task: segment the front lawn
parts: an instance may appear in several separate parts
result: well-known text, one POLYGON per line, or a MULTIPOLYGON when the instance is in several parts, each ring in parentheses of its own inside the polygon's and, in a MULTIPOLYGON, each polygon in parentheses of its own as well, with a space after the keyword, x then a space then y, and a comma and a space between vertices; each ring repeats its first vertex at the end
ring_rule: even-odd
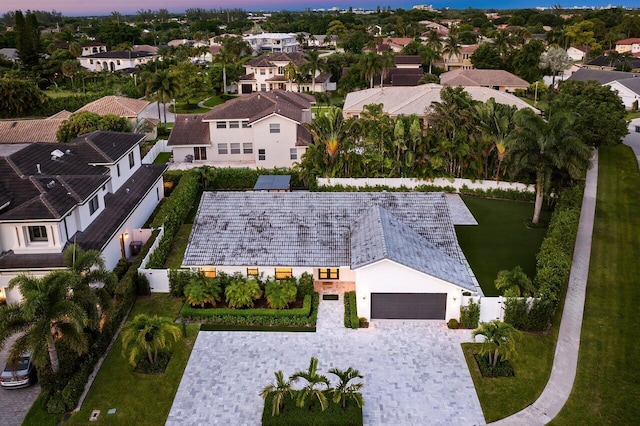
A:
MULTIPOLYGON (((460 245, 474 273, 486 296, 495 296, 501 293, 495 289, 494 282, 499 271, 506 269, 512 269, 516 266, 521 266, 529 277, 533 279, 535 272, 536 256, 546 232, 546 228, 527 229, 525 222, 533 216, 533 203, 488 199, 469 196, 462 196, 463 200, 472 213, 478 223, 478 226, 456 226, 456 231, 460 245)), ((550 216, 549 211, 542 211, 541 221, 548 223, 550 216)))
MULTIPOLYGON (((96 409, 101 411, 99 419, 91 424, 156 425, 164 424, 168 415, 198 332, 198 325, 188 325, 188 339, 182 339, 174 345, 172 358, 164 374, 160 375, 146 375, 133 372, 133 368, 122 355, 121 339, 118 339, 104 363, 83 405, 82 410, 71 417, 66 424, 87 424, 91 412, 96 409), (116 408, 116 414, 107 415, 107 409, 116 408)), ((131 313, 130 318, 143 313, 150 315, 156 314, 173 318, 177 317, 182 303, 181 299, 171 297, 165 294, 155 294, 149 297, 138 299, 131 313)))
POLYGON ((177 269, 181 267, 184 255, 190 234, 194 224, 183 224, 176 234, 172 242, 171 250, 164 266, 169 269, 177 269))
POLYGON ((630 147, 620 145, 600 148, 598 190, 589 275, 581 337, 577 376, 569 400, 559 415, 552 423, 558 425, 579 424, 602 425, 640 424, 640 411, 637 403, 640 399, 640 369, 637 362, 640 357, 640 293, 638 283, 640 271, 640 175, 636 159, 630 147))
POLYGON ((171 157, 172 153, 170 152, 162 152, 157 155, 157 156, 154 161, 153 164, 164 164, 168 163, 171 157))

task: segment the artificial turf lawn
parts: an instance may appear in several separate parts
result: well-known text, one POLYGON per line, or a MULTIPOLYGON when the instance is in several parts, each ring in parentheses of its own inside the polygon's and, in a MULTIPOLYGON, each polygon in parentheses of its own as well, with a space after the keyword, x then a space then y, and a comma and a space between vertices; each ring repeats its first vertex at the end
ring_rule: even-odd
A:
POLYGON ((181 267, 188 241, 193 225, 191 224, 184 224, 179 229, 173 239, 171 249, 164 266, 170 269, 177 269, 181 267))
MULTIPOLYGON (((91 412, 96 409, 101 410, 99 420, 90 424, 153 425, 160 425, 165 423, 198 332, 198 325, 188 325, 188 339, 182 339, 173 346, 173 354, 165 373, 161 375, 148 375, 136 373, 122 353, 121 339, 119 338, 106 359, 84 403, 81 411, 73 415, 66 424, 87 424, 91 412), (111 415, 106 414, 109 408, 116 408, 116 413, 111 415)), ((128 318, 133 318, 139 314, 158 315, 177 318, 183 300, 163 294, 155 294, 149 297, 138 299, 128 318)))
POLYGON ((619 145, 600 148, 598 190, 589 275, 581 337, 577 376, 568 402, 552 424, 557 425, 583 424, 596 425, 625 425, 640 424, 640 370, 638 363, 640 356, 640 261, 640 175, 636 158, 628 146, 619 145))
MULTIPOLYGON (((546 228, 535 228, 529 229, 524 225, 533 215, 533 203, 489 199, 467 196, 462 196, 463 200, 472 213, 478 223, 478 226, 455 226, 460 245, 486 296, 495 296, 501 293, 495 289, 494 282, 499 271, 506 269, 512 269, 516 266, 521 266, 527 275, 532 279, 535 274, 536 256, 546 232, 546 228)), ((541 215, 541 222, 548 223, 550 216, 549 211, 543 211, 541 215)))
POLYGON ((157 155, 157 156, 153 163, 154 164, 164 164, 168 163, 171 157, 172 153, 168 152, 162 152, 157 155))

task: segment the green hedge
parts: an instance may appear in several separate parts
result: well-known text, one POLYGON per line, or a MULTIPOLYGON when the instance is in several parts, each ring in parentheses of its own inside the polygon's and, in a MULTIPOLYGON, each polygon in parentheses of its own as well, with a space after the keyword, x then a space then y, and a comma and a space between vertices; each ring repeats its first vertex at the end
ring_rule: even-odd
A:
POLYGON ((202 175, 207 177, 205 180, 205 190, 243 190, 252 189, 255 185, 260 175, 291 175, 291 187, 295 189, 306 189, 306 187, 299 177, 298 173, 291 169, 287 168, 276 168, 270 169, 260 168, 256 169, 244 168, 233 168, 229 167, 223 168, 213 168, 206 166, 202 166, 203 171, 202 175))
POLYGON ((460 328, 469 329, 473 329, 477 328, 479 324, 480 312, 480 305, 470 300, 468 306, 460 306, 460 328))
POLYGON ((344 292, 344 324, 346 328, 359 329, 359 319, 357 313, 356 295, 355 291, 344 292))
POLYGON ((262 316, 285 317, 308 317, 311 310, 311 303, 312 297, 308 295, 304 297, 303 308, 287 309, 275 309, 263 308, 243 309, 221 308, 193 308, 186 302, 181 311, 183 317, 199 317, 203 318, 215 316, 262 316))
POLYGON ((339 404, 333 403, 331 393, 325 392, 328 402, 327 408, 323 411, 318 410, 310 410, 306 407, 302 408, 296 406, 295 399, 291 397, 285 397, 283 403, 283 407, 279 415, 272 417, 272 395, 266 395, 262 418, 262 426, 286 426, 295 425, 299 426, 310 425, 355 426, 363 424, 362 408, 351 402, 344 411, 339 404))

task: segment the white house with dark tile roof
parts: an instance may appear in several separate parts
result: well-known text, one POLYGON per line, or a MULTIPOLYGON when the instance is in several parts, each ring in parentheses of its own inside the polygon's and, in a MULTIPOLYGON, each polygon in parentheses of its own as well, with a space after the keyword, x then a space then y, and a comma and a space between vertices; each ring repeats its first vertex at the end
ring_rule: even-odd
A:
POLYGON ((332 193, 310 192, 273 193, 251 192, 205 192, 202 198, 183 260, 183 266, 213 275, 218 272, 252 274, 284 278, 308 272, 317 280, 329 283, 346 281, 355 283, 359 316, 369 319, 393 318, 446 320, 458 317, 463 292, 482 293, 469 268, 456 237, 450 207, 443 193, 396 192, 392 193, 332 193))
POLYGON ((159 59, 160 55, 144 51, 112 51, 110 52, 103 52, 79 57, 78 60, 81 66, 89 70, 98 72, 106 70, 112 72, 116 71, 133 69, 139 66, 159 59))
POLYGON ((39 275, 64 267, 63 250, 74 241, 84 248, 100 250, 104 257, 107 268, 113 268, 121 257, 131 256, 131 243, 137 239, 133 232, 144 224, 163 196, 163 175, 166 165, 141 165, 140 145, 145 135, 126 133, 97 131, 82 136, 67 144, 51 143, 10 144, 0 145, 0 296, 5 295, 9 302, 20 299, 17 289, 7 292, 9 281, 21 272, 39 275))
POLYGON ((301 158, 311 140, 311 135, 302 124, 311 122, 311 106, 314 101, 313 95, 282 91, 271 91, 237 98, 217 106, 205 115, 178 115, 168 141, 168 146, 172 149, 174 162, 191 162, 219 166, 234 165, 240 167, 259 167, 263 168, 290 167, 301 158))

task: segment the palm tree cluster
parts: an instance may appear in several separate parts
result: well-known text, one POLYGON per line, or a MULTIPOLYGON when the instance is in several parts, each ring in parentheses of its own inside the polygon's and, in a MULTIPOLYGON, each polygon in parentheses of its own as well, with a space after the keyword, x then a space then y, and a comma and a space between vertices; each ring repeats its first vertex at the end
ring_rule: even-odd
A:
POLYGON ((272 404, 271 409, 272 417, 280 414, 286 399, 295 400, 297 407, 312 410, 319 406, 321 411, 325 410, 329 403, 328 396, 332 402, 339 405, 344 411, 352 403, 361 408, 364 402, 360 391, 363 385, 362 381, 354 384, 353 380, 364 378, 359 371, 350 367, 344 371, 333 367, 328 372, 338 377, 338 384, 332 389, 330 381, 326 376, 318 373, 318 359, 312 356, 308 369, 296 372, 290 376, 288 380, 284 380, 284 375, 281 370, 274 373, 276 381, 264 387, 260 393, 261 397, 266 400, 270 395, 272 404), (306 383, 299 389, 294 389, 293 385, 300 379, 304 379, 306 383))
POLYGON ((124 324, 122 331, 122 348, 123 354, 128 354, 128 360, 131 365, 136 366, 141 356, 146 355, 150 364, 157 364, 159 352, 170 348, 172 343, 179 339, 181 332, 179 327, 169 318, 141 314, 124 324))
POLYGON ((358 119, 345 119, 340 109, 334 108, 316 117, 307 127, 314 138, 297 167, 304 179, 311 180, 318 176, 331 178, 346 177, 403 177, 422 178, 449 177, 499 180, 506 177, 536 184, 536 204, 533 222, 537 224, 544 195, 548 193, 552 184, 556 187, 581 178, 590 165, 591 149, 577 139, 572 125, 573 115, 559 112, 546 121, 528 108, 520 110, 491 100, 483 103, 473 100, 463 88, 445 87, 441 92, 441 101, 433 103, 425 119, 414 116, 389 117, 379 104, 366 106, 358 119))
POLYGON ((471 333, 474 339, 478 336, 483 336, 484 339, 480 348, 479 354, 488 357, 489 364, 494 367, 502 360, 508 360, 517 355, 516 344, 520 337, 520 332, 511 325, 497 320, 490 321, 492 322, 481 323, 479 327, 471 333))

